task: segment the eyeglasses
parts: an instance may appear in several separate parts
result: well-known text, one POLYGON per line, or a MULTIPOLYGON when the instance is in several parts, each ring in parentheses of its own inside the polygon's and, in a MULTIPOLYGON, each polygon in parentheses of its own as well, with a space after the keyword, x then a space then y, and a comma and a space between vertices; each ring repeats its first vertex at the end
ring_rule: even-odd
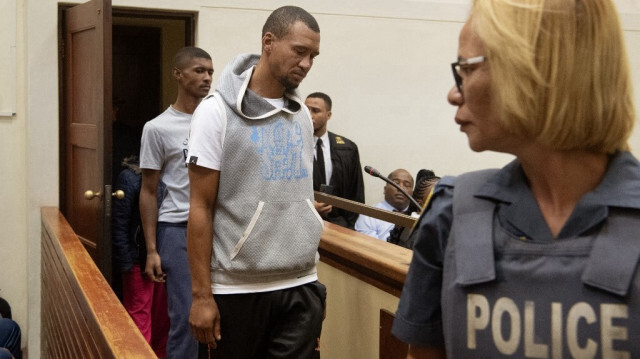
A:
POLYGON ((487 58, 484 56, 479 56, 466 59, 462 59, 458 61, 451 64, 452 68, 453 74, 457 88, 459 92, 462 92, 462 86, 463 80, 459 73, 461 69, 470 65, 476 64, 484 62, 487 58))

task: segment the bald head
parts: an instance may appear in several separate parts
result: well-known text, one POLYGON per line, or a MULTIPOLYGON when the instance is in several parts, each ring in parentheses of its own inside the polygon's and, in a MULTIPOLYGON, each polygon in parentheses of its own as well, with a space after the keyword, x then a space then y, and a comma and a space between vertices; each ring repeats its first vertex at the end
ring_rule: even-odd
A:
MULTIPOLYGON (((385 184, 384 190, 385 200, 397 210, 402 211, 406 209, 409 205, 409 199, 393 186, 389 184, 385 184)), ((406 169, 397 169, 389 174, 388 178, 392 181, 397 184, 410 195, 412 195, 414 183, 413 177, 411 175, 406 169)))

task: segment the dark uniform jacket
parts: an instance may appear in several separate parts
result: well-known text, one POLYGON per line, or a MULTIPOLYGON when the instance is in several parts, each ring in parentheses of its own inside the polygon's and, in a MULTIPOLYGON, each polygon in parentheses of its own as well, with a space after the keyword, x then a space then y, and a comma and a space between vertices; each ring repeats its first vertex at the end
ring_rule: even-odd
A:
MULTIPOLYGON (((363 175, 359 157, 359 153, 357 145, 347 138, 328 132, 330 143, 330 151, 333 170, 330 182, 332 189, 331 194, 343 198, 363 203, 365 202, 363 175)), ((349 228, 353 229, 359 214, 340 209, 334 206, 326 219, 328 221, 349 228)), ((321 184, 314 180, 314 190, 318 191, 321 184)))

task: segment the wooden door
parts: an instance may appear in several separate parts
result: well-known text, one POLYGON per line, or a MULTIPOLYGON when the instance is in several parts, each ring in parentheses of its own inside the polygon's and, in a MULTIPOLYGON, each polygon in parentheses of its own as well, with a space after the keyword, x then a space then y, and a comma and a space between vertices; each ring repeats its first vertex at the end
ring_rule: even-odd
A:
POLYGON ((66 217, 107 280, 111 282, 111 249, 110 226, 111 204, 111 128, 112 124, 111 15, 111 0, 92 0, 85 3, 66 9, 64 16, 64 124, 63 137, 65 158, 63 162, 64 174, 64 207, 66 217))

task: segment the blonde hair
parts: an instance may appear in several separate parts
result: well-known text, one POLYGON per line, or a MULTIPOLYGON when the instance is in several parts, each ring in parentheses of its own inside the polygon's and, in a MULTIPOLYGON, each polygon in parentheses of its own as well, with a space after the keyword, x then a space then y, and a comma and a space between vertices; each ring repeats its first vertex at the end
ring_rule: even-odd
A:
POLYGON ((600 153, 609 153, 628 149, 627 143, 635 121, 631 80, 623 36, 616 9, 610 0, 474 0, 471 16, 472 27, 484 43, 492 77, 492 91, 497 111, 506 128, 513 133, 533 138, 537 143, 558 150, 588 150, 600 153))

